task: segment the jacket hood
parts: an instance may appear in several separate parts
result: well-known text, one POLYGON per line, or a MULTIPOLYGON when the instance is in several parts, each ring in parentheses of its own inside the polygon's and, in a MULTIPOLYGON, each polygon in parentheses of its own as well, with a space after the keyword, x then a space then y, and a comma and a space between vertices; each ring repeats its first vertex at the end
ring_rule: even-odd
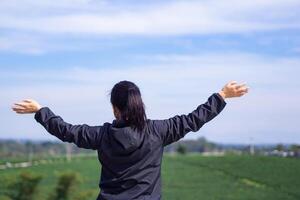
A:
POLYGON ((115 153, 123 155, 132 153, 133 152, 141 146, 143 140, 143 136, 144 134, 135 130, 129 126, 126 122, 119 120, 114 120, 110 129, 111 141, 112 148, 115 153))

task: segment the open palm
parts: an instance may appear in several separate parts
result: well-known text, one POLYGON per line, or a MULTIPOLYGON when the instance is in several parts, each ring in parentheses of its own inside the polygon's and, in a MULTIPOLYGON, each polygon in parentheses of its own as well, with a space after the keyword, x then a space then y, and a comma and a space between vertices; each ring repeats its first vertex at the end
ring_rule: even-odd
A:
POLYGON ((12 106, 12 110, 19 114, 24 114, 35 113, 39 110, 41 109, 41 105, 36 101, 31 99, 26 99, 18 103, 15 103, 13 107, 12 106))

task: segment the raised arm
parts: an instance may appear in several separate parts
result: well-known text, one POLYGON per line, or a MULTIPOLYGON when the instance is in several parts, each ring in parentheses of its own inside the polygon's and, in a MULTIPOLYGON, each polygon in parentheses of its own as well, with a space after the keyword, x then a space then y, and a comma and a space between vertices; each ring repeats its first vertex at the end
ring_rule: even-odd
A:
POLYGON ((35 117, 36 121, 40 123, 49 133, 55 136, 61 140, 65 142, 74 143, 79 147, 90 149, 98 149, 100 144, 103 128, 103 127, 99 126, 77 125, 73 125, 65 122, 61 117, 56 115, 47 107, 41 107, 36 101, 32 100, 26 100, 15 104, 12 109, 17 113, 22 114, 35 113, 35 117))
POLYGON ((195 132, 199 130, 203 125, 211 120, 219 114, 224 108, 226 104, 225 99, 227 98, 238 97, 242 96, 248 92, 248 87, 244 84, 238 84, 234 81, 231 81, 223 87, 221 91, 212 95, 208 98, 207 102, 198 106, 195 110, 190 113, 186 115, 178 115, 174 117, 164 120, 155 120, 155 126, 161 137, 164 145, 165 146, 179 140, 184 137, 187 133, 192 131, 195 132))

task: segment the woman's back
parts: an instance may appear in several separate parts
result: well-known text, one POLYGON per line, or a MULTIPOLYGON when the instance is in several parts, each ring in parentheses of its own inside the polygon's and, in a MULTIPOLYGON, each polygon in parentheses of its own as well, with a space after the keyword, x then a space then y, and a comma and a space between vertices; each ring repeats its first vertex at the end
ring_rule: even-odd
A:
POLYGON ((107 126, 106 130, 103 135, 102 144, 98 151, 98 155, 102 167, 100 184, 101 192, 98 198, 99 199, 160 199, 161 188, 160 171, 161 163, 163 152, 163 142, 156 131, 155 133, 153 121, 148 120, 146 126, 142 132, 133 129, 125 123, 114 121, 113 124, 104 124, 104 127, 107 126))
POLYGON ((187 133, 191 131, 198 131, 205 123, 209 121, 222 111, 226 103, 218 94, 213 94, 206 103, 201 105, 195 110, 188 115, 176 116, 166 120, 147 120, 143 131, 139 131, 132 128, 122 120, 115 120, 112 124, 108 123, 104 124, 102 129, 102 133, 97 133, 102 135, 101 144, 98 150, 99 159, 102 165, 101 179, 100 182, 101 193, 98 198, 103 199, 160 199, 161 195, 161 183, 160 170, 164 146, 176 141, 183 137, 187 133))

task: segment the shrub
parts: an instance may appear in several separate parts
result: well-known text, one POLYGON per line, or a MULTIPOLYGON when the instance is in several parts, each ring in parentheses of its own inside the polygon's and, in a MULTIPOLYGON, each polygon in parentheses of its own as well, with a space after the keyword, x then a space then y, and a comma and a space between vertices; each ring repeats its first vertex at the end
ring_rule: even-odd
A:
POLYGON ((187 150, 186 147, 180 144, 177 148, 176 152, 177 150, 177 153, 182 154, 186 154, 187 150))
POLYGON ((22 172, 16 180, 8 186, 8 189, 7 196, 15 200, 30 200, 34 199, 35 195, 37 192, 37 187, 41 180, 42 180, 42 176, 31 173, 26 172, 22 172))
POLYGON ((0 195, 0 200, 13 200, 9 197, 4 195, 0 195))
POLYGON ((74 186, 78 183, 80 179, 78 174, 74 172, 64 172, 59 175, 58 182, 55 189, 55 193, 52 195, 50 197, 51 200, 66 200, 70 199, 70 197, 71 193, 74 188, 74 186))

